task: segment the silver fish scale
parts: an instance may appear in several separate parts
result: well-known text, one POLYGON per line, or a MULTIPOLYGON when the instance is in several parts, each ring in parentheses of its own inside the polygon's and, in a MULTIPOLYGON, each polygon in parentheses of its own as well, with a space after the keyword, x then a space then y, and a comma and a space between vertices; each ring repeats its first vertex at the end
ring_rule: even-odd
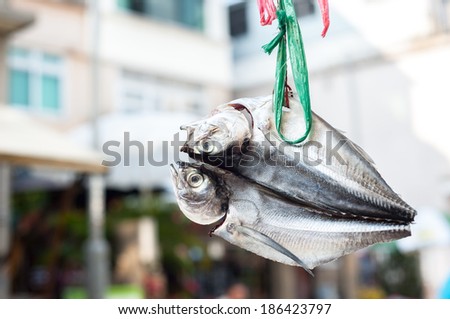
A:
POLYGON ((265 210, 264 217, 260 220, 263 222, 270 223, 278 227, 283 227, 296 230, 311 231, 320 233, 347 232, 373 232, 391 230, 397 227, 395 230, 402 230, 406 225, 394 225, 386 223, 378 223, 366 221, 356 221, 348 219, 329 218, 318 214, 309 214, 308 218, 302 218, 290 210, 288 213, 278 211, 273 213, 265 210), (288 223, 282 224, 275 221, 285 221, 288 223))
MULTIPOLYGON (((256 230, 266 235, 290 251, 311 269, 321 264, 329 262, 350 253, 377 243, 390 241, 404 237, 408 232, 407 230, 403 231, 387 230, 369 234, 364 232, 344 233, 335 232, 326 234, 309 231, 296 230, 264 225, 264 227, 255 227, 256 230)), ((282 262, 296 266, 296 262, 288 258, 284 258, 282 262)), ((239 246, 239 241, 235 240, 231 242, 239 246)))
MULTIPOLYGON (((390 241, 404 237, 409 234, 409 226, 384 222, 382 223, 372 221, 340 219, 335 217, 331 218, 320 215, 305 207, 285 200, 257 187, 253 187, 240 178, 232 175, 226 175, 225 184, 233 190, 230 196, 229 209, 224 225, 235 224, 251 228, 260 233, 265 235, 294 254, 306 265, 311 269, 318 265, 328 262, 347 254, 376 243, 390 241)), ((293 265, 297 264, 294 260, 283 255, 267 254, 267 247, 250 246, 237 232, 232 234, 222 232, 224 226, 220 226, 216 234, 234 244, 270 259, 293 265)))
POLYGON ((244 201, 253 202, 257 215, 250 215, 256 226, 258 222, 265 224, 270 224, 275 226, 298 230, 321 232, 372 232, 392 230, 404 230, 406 225, 395 224, 384 222, 379 222, 338 218, 331 218, 320 214, 309 208, 301 206, 283 199, 258 190, 254 188, 241 189, 242 182, 234 178, 226 184, 232 184, 228 187, 233 188, 233 204, 238 210, 240 202, 244 201), (261 211, 255 203, 259 203, 263 207, 261 211), (245 198, 241 197, 245 193, 245 198))

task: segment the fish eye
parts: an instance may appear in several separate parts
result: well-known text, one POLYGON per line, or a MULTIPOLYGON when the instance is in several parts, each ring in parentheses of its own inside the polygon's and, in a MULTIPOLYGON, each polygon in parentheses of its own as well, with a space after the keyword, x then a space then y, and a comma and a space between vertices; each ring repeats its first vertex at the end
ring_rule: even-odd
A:
POLYGON ((204 179, 202 175, 198 173, 193 173, 188 176, 187 181, 190 186, 194 188, 198 187, 203 184, 204 179))
POLYGON ((214 143, 208 141, 204 141, 200 146, 201 151, 206 153, 210 153, 214 151, 217 148, 214 145, 214 143))

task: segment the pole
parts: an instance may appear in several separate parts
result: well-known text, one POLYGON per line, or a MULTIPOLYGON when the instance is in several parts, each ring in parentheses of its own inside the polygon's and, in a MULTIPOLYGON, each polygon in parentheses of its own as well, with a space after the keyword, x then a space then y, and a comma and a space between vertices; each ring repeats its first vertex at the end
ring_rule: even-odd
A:
MULTIPOLYGON (((102 175, 98 174, 94 174, 89 176, 88 188, 89 192, 89 237, 86 244, 87 292, 89 298, 104 298, 109 284, 110 271, 109 270, 109 247, 107 242, 104 237, 105 191, 104 179, 102 175)), ((89 0, 89 12, 91 19, 91 77, 90 86, 92 117, 92 140, 94 149, 99 149, 99 138, 98 117, 100 112, 99 107, 99 30, 100 23, 99 6, 99 1, 95 0, 89 0)))
POLYGON ((10 185, 10 166, 6 163, 0 163, 0 299, 8 298, 9 294, 9 281, 8 270, 5 263, 10 247, 10 185))
POLYGON ((104 178, 100 175, 89 176, 89 236, 86 247, 87 263, 87 287, 88 297, 97 299, 105 297, 109 282, 110 271, 109 270, 109 247, 107 242, 104 237, 104 178))

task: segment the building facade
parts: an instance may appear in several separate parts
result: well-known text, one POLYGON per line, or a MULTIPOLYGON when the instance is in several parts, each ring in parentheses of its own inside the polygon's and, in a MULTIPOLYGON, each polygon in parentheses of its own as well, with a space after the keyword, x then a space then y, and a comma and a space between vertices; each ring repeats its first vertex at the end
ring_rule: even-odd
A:
POLYGON ((229 98, 231 93, 231 49, 226 32, 222 26, 226 23, 225 4, 221 1, 202 0, 186 1, 99 1, 98 40, 91 39, 94 23, 86 1, 67 1, 49 0, 37 1, 17 0, 10 5, 35 13, 36 21, 32 28, 13 38, 8 55, 9 77, 8 102, 16 107, 28 110, 46 122, 63 130, 69 130, 89 120, 91 116, 90 65, 94 41, 98 42, 97 46, 100 68, 100 105, 101 115, 112 112, 133 113, 159 111, 205 113, 213 106, 229 98))
MULTIPOLYGON (((13 0, 9 3, 14 10, 29 12, 34 15, 34 24, 27 30, 10 38, 5 55, 5 94, 6 103, 11 107, 23 110, 42 122, 76 138, 82 133, 80 143, 92 146, 95 136, 91 130, 94 110, 98 109, 97 120, 107 126, 99 125, 97 135, 102 136, 96 143, 100 148, 104 141, 123 137, 127 131, 135 143, 141 141, 147 154, 161 152, 157 147, 151 150, 147 148, 147 142, 169 142, 182 124, 208 112, 212 107, 231 98, 231 45, 227 31, 226 2, 214 0, 170 0, 164 1, 142 0, 81 1, 73 0, 13 0), (93 85, 95 76, 99 78, 97 85, 93 85), (143 134, 135 135, 136 129, 143 134)), ((141 165, 134 162, 130 165, 122 161, 118 167, 112 167, 106 177, 106 188, 115 188, 111 181, 118 183, 122 191, 139 190, 144 193, 158 187, 166 187, 170 183, 169 168, 159 166, 159 171, 150 164, 141 165)), ((136 258, 131 266, 134 280, 139 284, 144 275, 142 259, 136 258)), ((152 245, 146 242, 147 254, 157 249, 156 231, 146 232, 146 236, 156 240, 152 245)), ((33 276, 34 270, 21 274, 27 278, 33 276)), ((102 203, 97 202, 96 207, 101 209, 102 203)), ((49 269, 38 269, 44 274, 49 269)), ((107 257, 101 256, 107 264, 107 257)))

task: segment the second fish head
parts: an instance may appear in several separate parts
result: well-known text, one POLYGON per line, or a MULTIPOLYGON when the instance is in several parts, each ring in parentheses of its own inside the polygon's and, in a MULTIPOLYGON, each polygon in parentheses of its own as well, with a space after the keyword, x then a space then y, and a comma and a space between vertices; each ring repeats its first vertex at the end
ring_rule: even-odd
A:
POLYGON ((218 181, 216 176, 208 172, 203 170, 201 165, 197 165, 180 162, 178 164, 179 168, 177 170, 174 165, 171 165, 172 180, 175 194, 180 208, 184 215, 189 219, 197 224, 208 225, 216 222, 223 218, 226 214, 228 209, 228 195, 220 185, 220 181, 218 181))

